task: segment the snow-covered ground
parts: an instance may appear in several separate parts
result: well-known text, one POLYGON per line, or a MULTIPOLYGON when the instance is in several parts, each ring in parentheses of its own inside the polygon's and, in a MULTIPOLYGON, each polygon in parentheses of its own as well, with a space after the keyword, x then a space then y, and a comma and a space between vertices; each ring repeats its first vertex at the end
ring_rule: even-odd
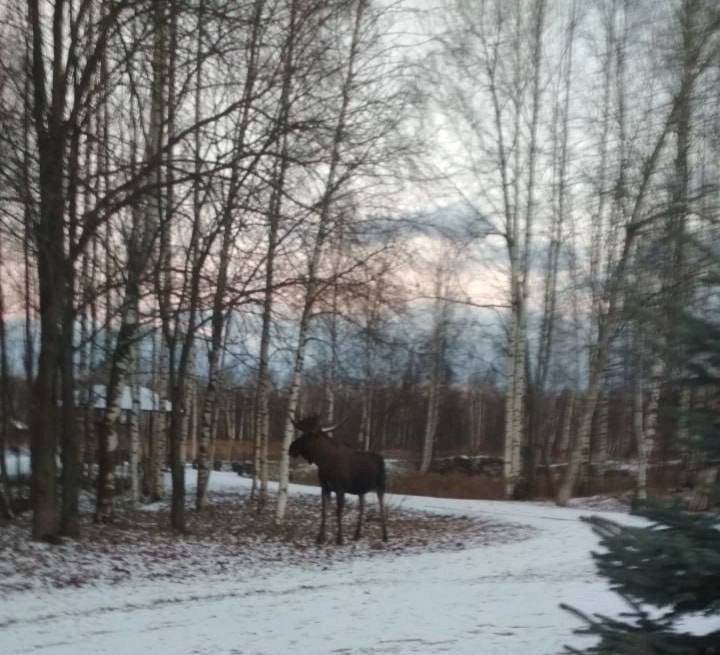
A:
MULTIPOLYGON (((322 653, 333 654, 427 653, 480 654, 553 654, 562 652, 564 644, 582 645, 585 638, 572 633, 578 621, 558 606, 562 602, 593 612, 615 614, 626 609, 596 572, 589 552, 598 545, 590 527, 578 519, 589 510, 557 508, 546 504, 456 500, 396 496, 389 501, 395 506, 509 521, 534 528, 529 537, 510 543, 472 547, 464 550, 318 563, 285 565, 221 577, 195 576, 177 581, 131 581, 119 584, 15 593, 0 600, 0 653, 7 655, 35 652, 74 655, 149 653, 154 655, 322 653)), ((212 485, 216 489, 246 485, 248 481, 228 473, 212 474, 212 485)), ((318 493, 315 489, 295 486, 291 493, 318 493)), ((625 514, 602 514, 626 522, 635 520, 625 514)))

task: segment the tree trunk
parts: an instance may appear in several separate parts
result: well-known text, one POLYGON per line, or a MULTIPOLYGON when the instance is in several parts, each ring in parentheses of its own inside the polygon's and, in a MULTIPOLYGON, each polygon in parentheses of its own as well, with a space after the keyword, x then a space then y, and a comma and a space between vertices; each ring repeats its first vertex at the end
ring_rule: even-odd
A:
POLYGON ((596 461, 600 464, 605 464, 608 458, 608 435, 609 403, 608 393, 605 389, 599 397, 596 418, 597 436, 596 461))
MULTIPOLYGON (((12 496, 7 468, 6 458, 8 441, 10 415, 12 410, 7 347, 5 316, 5 298, 3 281, 0 277, 0 410, 1 414, 0 419, 0 517, 9 518, 13 517, 12 502, 12 496)), ((4 261, 1 240, 0 242, 0 274, 4 274, 3 265, 4 261)))
POLYGON ((168 421, 168 414, 166 408, 166 399, 168 399, 168 360, 166 348, 161 340, 160 344, 158 382, 157 386, 159 401, 159 406, 154 415, 151 448, 151 501, 156 502, 162 500, 165 494, 164 471, 166 464, 166 458, 169 426, 168 421))
POLYGON ((81 463, 80 443, 78 436, 75 407, 76 401, 75 393, 74 348, 75 315, 74 296, 74 271, 72 263, 68 263, 65 268, 65 301, 61 359, 61 382, 62 404, 60 409, 61 419, 61 460, 62 464, 61 475, 62 489, 61 532, 66 537, 77 538, 80 532, 79 517, 79 502, 81 463))
POLYGON ((516 269, 513 273, 513 297, 507 367, 508 379, 505 406, 506 410, 505 423, 504 469, 505 491, 506 498, 511 499, 515 497, 520 474, 521 447, 523 442, 525 398, 526 387, 525 382, 525 338, 523 325, 524 321, 522 308, 523 302, 519 288, 516 269))
POLYGON ((573 445, 568 466, 557 492, 556 500, 557 504, 562 506, 566 505, 572 496, 583 469, 588 463, 590 458, 592 423, 606 368, 611 329, 610 325, 614 325, 615 307, 613 303, 608 311, 608 316, 599 328, 598 342, 590 358, 590 377, 584 405, 580 419, 579 430, 573 445))
POLYGON ((133 284, 126 292, 126 296, 121 316, 121 325, 112 357, 110 374, 105 393, 105 410, 99 434, 97 498, 95 522, 104 523, 112 520, 114 514, 115 470, 117 463, 117 453, 118 443, 117 422, 120 415, 123 387, 129 378, 128 374, 131 369, 132 351, 138 327, 138 288, 133 284))
MULTIPOLYGON (((641 396, 647 395, 647 401, 644 421, 642 421, 642 429, 638 443, 638 463, 636 489, 636 495, 638 499, 643 500, 647 499, 647 478, 650 459, 655 446, 657 435, 658 413, 662 382, 665 377, 666 366, 664 358, 657 353, 653 357, 648 384, 648 393, 641 396)), ((637 410, 642 412, 642 406, 637 410)))
POLYGON ((567 400, 564 410, 562 423, 559 438, 559 442, 557 447, 558 453, 558 457, 561 462, 566 462, 567 460, 572 440, 572 432, 573 418, 575 406, 575 397, 573 393, 568 393, 567 400))
MULTIPOLYGON (((55 392, 56 377, 62 346, 63 309, 65 304, 64 233, 64 209, 65 203, 62 167, 57 163, 65 160, 65 138, 59 125, 55 124, 51 133, 46 130, 44 112, 41 108, 36 119, 40 161, 40 218, 35 228, 35 238, 37 247, 40 315, 40 348, 37 374, 33 391, 31 431, 32 486, 33 520, 32 533, 34 539, 56 540, 59 528, 56 455, 57 447, 57 398, 55 392)), ((36 97, 45 83, 40 21, 37 3, 30 3, 38 13, 33 22, 34 37, 38 39, 34 47, 34 68, 40 67, 42 72, 36 72, 34 81, 36 97)))
POLYGON ((130 492, 131 502, 135 505, 139 504, 141 497, 141 450, 142 446, 140 434, 141 400, 141 390, 138 373, 139 365, 138 346, 134 343, 130 358, 130 368, 132 372, 131 390, 132 404, 129 419, 129 457, 130 479, 130 492))
POLYGON ((445 272, 441 264, 436 273, 435 296, 436 294, 433 331, 431 342, 431 367, 428 397, 428 402, 421 459, 419 472, 424 475, 429 471, 432 462, 434 443, 436 438, 439 410, 444 374, 447 324, 447 301, 442 297, 447 293, 443 278, 445 272))
MULTIPOLYGON (((353 30, 342 88, 342 100, 335 126, 328 167, 322 198, 318 204, 319 216, 317 231, 308 265, 304 304, 300 324, 288 404, 288 408, 280 459, 279 484, 276 512, 276 522, 280 523, 284 520, 287 502, 289 479, 289 458, 288 449, 294 435, 292 420, 296 418, 299 391, 311 314, 318 290, 318 285, 316 277, 322 252, 328 233, 328 225, 332 201, 337 191, 337 175, 340 162, 340 147, 343 142, 355 72, 355 68, 361 28, 365 7, 365 2, 357 2, 353 30)), ((296 0, 292 0, 291 31, 295 23, 296 0)))
POLYGON ((287 413, 280 456, 279 483, 276 512, 276 520, 279 524, 284 520, 287 504, 289 480, 289 455, 288 450, 295 433, 293 422, 297 416, 301 377, 304 367, 304 362, 311 309, 311 290, 307 290, 308 295, 300 321, 297 345, 295 353, 295 358, 288 398, 287 413))
POLYGON ((370 447, 371 432, 373 413, 373 393, 371 381, 366 381, 362 396, 361 419, 359 434, 358 445, 361 450, 368 451, 370 447))
POLYGON ((215 424, 215 413, 217 406, 217 393, 218 375, 217 368, 218 354, 213 337, 213 342, 208 353, 208 380, 205 390, 201 413, 200 432, 198 441, 196 511, 202 511, 205 502, 212 463, 211 458, 212 444, 214 440, 215 424))

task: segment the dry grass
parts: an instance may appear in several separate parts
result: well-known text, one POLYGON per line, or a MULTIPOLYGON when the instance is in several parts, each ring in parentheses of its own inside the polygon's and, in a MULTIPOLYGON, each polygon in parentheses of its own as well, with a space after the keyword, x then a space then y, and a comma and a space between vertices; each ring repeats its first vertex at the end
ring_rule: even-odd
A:
POLYGON ((458 472, 450 473, 440 473, 430 472, 424 475, 414 472, 394 472, 388 478, 388 490, 392 493, 449 498, 476 499, 503 499, 503 489, 502 480, 458 472))
MULTIPOLYGON (((460 470, 440 473, 431 471, 423 476, 408 464, 388 471, 387 489, 390 493, 448 498, 473 499, 504 499, 503 479, 460 470)), ((602 473, 596 472, 580 483, 576 491, 578 497, 601 495, 621 496, 634 493, 636 482, 634 473, 629 470, 610 469, 602 473)), ((648 488, 655 496, 666 496, 681 486, 682 472, 675 466, 652 466, 648 472, 648 488)), ((528 488, 521 489, 519 499, 536 500, 553 498, 558 487, 564 468, 556 465, 553 469, 553 481, 549 481, 546 468, 538 468, 534 481, 528 488)), ((292 471, 292 480, 304 484, 317 485, 317 474, 314 467, 300 466, 292 471)))
MULTIPOLYGON (((467 474, 462 472, 442 473, 430 472, 424 475, 410 469, 389 470, 387 478, 387 491, 394 494, 466 499, 503 499, 503 493, 502 480, 476 475, 467 474)), ((307 467, 303 466, 293 470, 291 474, 291 481, 302 484, 317 485, 317 473, 314 467, 307 467)))

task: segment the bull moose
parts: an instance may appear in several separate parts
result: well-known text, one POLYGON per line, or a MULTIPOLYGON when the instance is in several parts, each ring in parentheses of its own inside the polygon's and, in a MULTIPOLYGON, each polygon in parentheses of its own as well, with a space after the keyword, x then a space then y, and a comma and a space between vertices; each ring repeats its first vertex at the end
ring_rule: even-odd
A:
POLYGON ((318 476, 321 487, 322 510, 320 529, 317 538, 317 543, 323 543, 325 539, 326 511, 331 492, 335 492, 337 507, 337 544, 343 544, 342 527, 342 518, 344 507, 344 497, 346 493, 359 495, 359 511, 357 525, 354 536, 355 540, 359 539, 361 534, 365 494, 374 490, 377 494, 379 504, 383 541, 387 541, 386 519, 383 500, 384 496, 386 476, 384 459, 378 453, 358 451, 327 435, 338 426, 321 427, 318 416, 310 416, 297 421, 293 420, 293 425, 302 434, 289 445, 289 456, 294 457, 301 456, 310 463, 316 464, 318 468, 318 476))

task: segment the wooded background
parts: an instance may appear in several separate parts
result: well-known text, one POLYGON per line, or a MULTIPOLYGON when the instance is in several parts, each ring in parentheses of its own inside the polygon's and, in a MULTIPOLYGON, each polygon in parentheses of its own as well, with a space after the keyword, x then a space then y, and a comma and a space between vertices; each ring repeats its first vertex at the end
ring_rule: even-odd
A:
MULTIPOLYGON (((395 452, 427 472, 438 454, 501 456, 507 498, 538 494, 537 480, 558 464, 550 491, 562 505, 587 481, 591 465, 631 465, 638 497, 646 497, 652 466, 717 475, 717 466, 697 455, 681 414, 710 402, 712 389, 690 384, 675 345, 683 316, 717 311, 718 289, 704 282, 718 261, 717 167, 720 127, 720 11, 713 0, 629 0, 386 2, 363 0, 6 0, 0 9, 0 453, 17 440, 24 421, 31 439, 33 532, 36 539, 78 534, 80 485, 91 479, 97 494, 96 521, 112 521, 118 466, 128 459, 131 501, 163 496, 163 466, 172 470, 172 526, 184 530, 186 462, 195 454, 198 475, 197 509, 203 507, 216 439, 250 442, 259 496, 267 494, 269 452, 278 456, 277 521, 284 517, 293 416, 316 413, 359 447, 395 452), (141 421, 140 386, 169 401, 141 421), (104 385, 104 410, 91 412, 93 385, 104 385), (119 401, 126 385, 133 389, 133 409, 124 411, 119 401)), ((2 505, 9 514, 16 505, 6 460, 2 457, 2 505)))

